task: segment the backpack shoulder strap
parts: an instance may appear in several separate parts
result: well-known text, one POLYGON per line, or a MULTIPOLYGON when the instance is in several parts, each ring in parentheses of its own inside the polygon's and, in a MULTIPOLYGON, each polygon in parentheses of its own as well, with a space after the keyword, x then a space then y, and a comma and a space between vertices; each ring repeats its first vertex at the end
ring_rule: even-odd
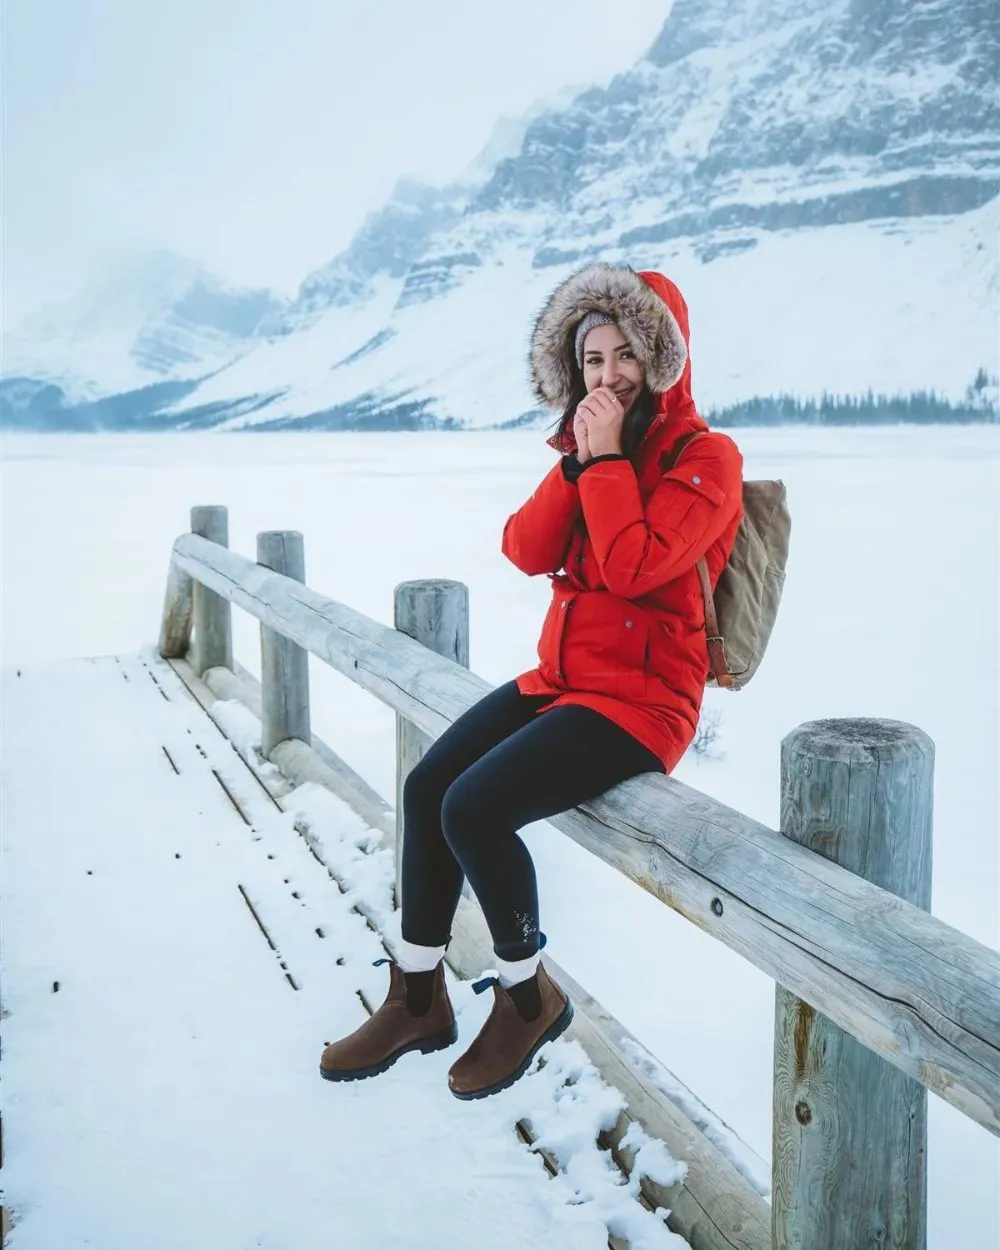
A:
POLYGON ((733 686, 733 678, 729 672, 728 663, 725 653, 724 640, 720 633, 712 588, 706 559, 702 557, 696 564, 704 598, 707 642, 711 671, 718 685, 724 689, 733 686))
POLYGON ((702 435, 705 431, 694 431, 679 438, 661 461, 661 465, 664 471, 669 471, 676 467, 677 463, 684 451, 691 442, 702 435))
MULTIPOLYGON (((724 646, 724 641, 720 633, 707 560, 703 557, 697 561, 696 566, 703 594, 708 651, 712 676, 720 687, 727 688, 733 686, 733 679, 729 672, 724 646)), ((687 446, 707 431, 695 431, 678 439, 663 462, 664 471, 673 470, 687 446)))

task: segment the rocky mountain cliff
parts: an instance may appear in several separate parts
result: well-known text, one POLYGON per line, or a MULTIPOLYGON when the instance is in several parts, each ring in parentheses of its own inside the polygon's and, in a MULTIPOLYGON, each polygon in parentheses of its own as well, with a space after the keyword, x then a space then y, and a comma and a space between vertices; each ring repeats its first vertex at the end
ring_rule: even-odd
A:
MULTIPOLYGON (((164 370, 189 393, 137 404, 138 421, 320 428, 504 424, 534 416, 523 363, 527 327, 548 290, 574 267, 599 258, 664 269, 681 285, 691 305, 696 394, 704 406, 735 404, 758 394, 930 390, 959 397, 981 366, 996 373, 997 260, 995 243, 1000 175, 1000 117, 996 108, 1000 37, 993 0, 677 0, 648 56, 602 89, 591 89, 529 121, 517 149, 478 179, 442 189, 403 184, 386 207, 370 217, 347 251, 306 279, 290 307, 270 306, 227 363, 195 386, 192 371, 164 370)), ((159 339, 154 359, 166 363, 171 348, 159 339)))
POLYGON ((701 0, 679 0, 645 61, 602 92, 585 93, 570 110, 535 122, 518 157, 502 163, 475 203, 481 209, 558 206, 571 211, 604 242, 626 247, 743 226, 773 229, 828 225, 891 216, 960 212, 979 206, 1000 190, 1000 135, 996 103, 998 34, 995 7, 983 0, 749 0, 737 5, 701 0), (628 226, 627 219, 652 215, 657 219, 628 226))

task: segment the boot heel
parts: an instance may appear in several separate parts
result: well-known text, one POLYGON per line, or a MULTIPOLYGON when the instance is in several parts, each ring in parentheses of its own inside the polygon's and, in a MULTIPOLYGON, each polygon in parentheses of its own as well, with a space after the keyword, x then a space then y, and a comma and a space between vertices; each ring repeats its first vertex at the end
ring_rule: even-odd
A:
POLYGON ((567 998, 566 1006, 555 1022, 543 1035, 543 1042, 554 1040, 567 1030, 574 1017, 574 1008, 571 1000, 567 998))
POLYGON ((450 1028, 431 1035, 421 1040, 418 1045, 420 1052, 424 1054, 428 1054, 448 1047, 456 1042, 458 1038, 457 1024, 453 1024, 450 1028))

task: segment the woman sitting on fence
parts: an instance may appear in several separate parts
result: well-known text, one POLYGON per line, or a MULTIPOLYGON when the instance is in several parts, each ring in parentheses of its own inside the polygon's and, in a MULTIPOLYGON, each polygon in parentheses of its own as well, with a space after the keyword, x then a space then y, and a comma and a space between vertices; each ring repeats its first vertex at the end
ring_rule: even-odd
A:
POLYGON ((642 772, 669 773, 693 740, 709 670, 703 597, 695 562, 706 555, 713 587, 727 561, 742 517, 742 458, 733 440, 718 432, 696 440, 675 466, 678 439, 707 430, 691 397, 687 307, 678 289, 660 274, 601 264, 581 270, 557 287, 535 324, 530 363, 537 397, 562 415, 551 444, 562 456, 526 503, 505 524, 502 552, 525 574, 551 576, 553 597, 540 634, 537 667, 492 691, 445 731, 406 778, 403 797, 402 938, 385 1002, 355 1033, 325 1048, 320 1073, 333 1081, 382 1073, 404 1052, 444 1049, 458 1038, 442 965, 465 876, 469 878, 491 931, 499 976, 476 987, 494 986, 494 1008, 477 1038, 449 1071, 450 1090, 459 1098, 482 1098, 514 1083, 543 1044, 563 1032, 572 1018, 571 1002, 539 962, 540 934, 535 869, 517 830, 582 803, 642 772))

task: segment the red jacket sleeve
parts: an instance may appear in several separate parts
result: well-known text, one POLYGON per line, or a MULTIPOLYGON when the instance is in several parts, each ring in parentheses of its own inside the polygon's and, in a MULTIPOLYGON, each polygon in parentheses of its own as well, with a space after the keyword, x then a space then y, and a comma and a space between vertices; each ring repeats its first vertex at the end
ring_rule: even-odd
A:
POLYGON ((613 460, 596 463, 581 474, 577 484, 587 528, 608 591, 625 598, 638 598, 686 573, 725 532, 742 509, 742 458, 734 442, 725 435, 700 436, 676 467, 666 472, 643 508, 636 475, 629 460, 613 460))
POLYGON ((574 525, 582 510, 576 485, 564 479, 561 462, 557 462, 525 504, 508 518, 503 530, 502 549, 504 555, 518 568, 529 575, 556 572, 563 567, 574 525))

